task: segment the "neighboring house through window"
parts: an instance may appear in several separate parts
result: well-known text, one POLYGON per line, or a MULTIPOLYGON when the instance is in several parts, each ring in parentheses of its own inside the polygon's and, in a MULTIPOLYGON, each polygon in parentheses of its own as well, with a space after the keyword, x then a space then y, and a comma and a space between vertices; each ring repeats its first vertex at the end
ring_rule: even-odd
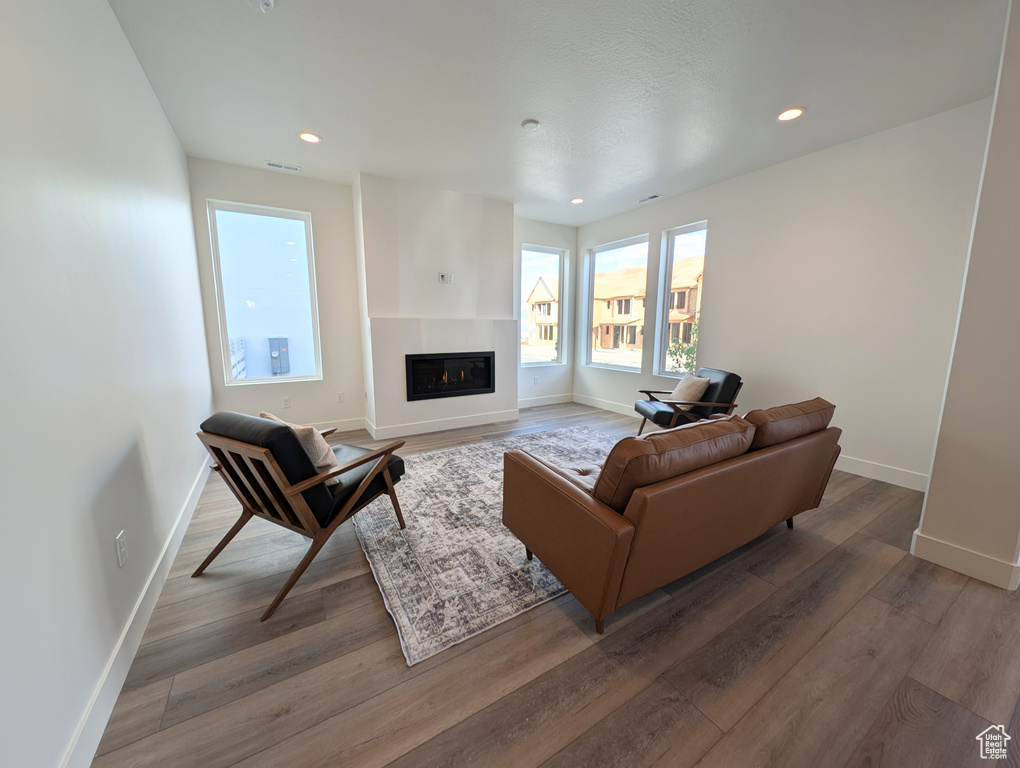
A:
POLYGON ((560 316, 563 303, 561 274, 564 267, 565 254, 563 250, 528 245, 521 249, 521 287, 520 360, 522 365, 558 363, 562 361, 560 316))
POLYGON ((660 326, 663 330, 656 356, 658 362, 657 373, 675 375, 696 370, 697 340, 703 290, 703 279, 707 237, 707 222, 700 222, 670 231, 667 235, 666 254, 660 295, 664 297, 662 304, 664 308, 660 326))
POLYGON ((603 365, 628 369, 640 370, 643 335, 644 311, 648 256, 648 237, 639 237, 598 247, 591 252, 587 304, 591 312, 588 325, 590 338, 587 353, 587 364, 603 365), (639 305, 634 299, 642 300, 639 305))

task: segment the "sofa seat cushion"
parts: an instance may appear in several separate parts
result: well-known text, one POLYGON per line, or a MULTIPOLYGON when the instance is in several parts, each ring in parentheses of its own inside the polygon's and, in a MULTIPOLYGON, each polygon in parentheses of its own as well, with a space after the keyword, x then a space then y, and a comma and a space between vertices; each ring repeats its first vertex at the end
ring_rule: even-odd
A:
POLYGON ((831 420, 835 409, 834 405, 819 397, 812 400, 761 410, 754 410, 747 413, 744 418, 756 427, 750 450, 765 448, 825 429, 831 420))
MULTIPOLYGON (((373 468, 378 460, 376 459, 339 475, 337 484, 331 487, 332 501, 328 514, 324 518, 317 515, 320 525, 325 527, 332 521, 355 492, 360 484, 373 468)), ((331 447, 339 466, 356 459, 370 452, 371 450, 350 445, 340 445, 331 447)), ((376 494, 387 490, 384 477, 381 472, 375 476, 362 493, 354 507, 358 507, 376 494)), ((391 478, 395 484, 405 472, 405 465, 401 456, 391 455, 387 464, 391 478)))
POLYGON ((744 454, 751 444, 755 429, 753 425, 738 416, 726 417, 698 422, 638 437, 628 437, 618 441, 607 458, 593 490, 595 498, 618 512, 623 513, 635 489, 665 480, 744 454))
POLYGON ((533 459, 541 464, 551 472, 567 480, 591 495, 602 469, 602 464, 594 462, 582 463, 575 467, 561 467, 539 456, 529 454, 533 459))

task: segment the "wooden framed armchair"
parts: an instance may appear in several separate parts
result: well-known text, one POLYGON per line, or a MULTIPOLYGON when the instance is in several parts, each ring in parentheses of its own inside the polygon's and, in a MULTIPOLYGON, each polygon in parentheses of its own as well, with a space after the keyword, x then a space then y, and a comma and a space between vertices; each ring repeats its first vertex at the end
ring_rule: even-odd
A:
POLYGON ((637 434, 641 435, 647 421, 651 421, 663 428, 667 429, 708 418, 715 414, 730 415, 736 406, 736 398, 742 386, 741 377, 737 374, 716 369, 700 368, 695 375, 699 378, 707 378, 711 381, 700 401, 692 402, 675 400, 657 396, 673 394, 671 391, 651 390, 637 390, 648 398, 635 403, 635 410, 643 417, 637 434))
POLYGON ((198 436, 214 460, 213 469, 220 474, 241 505, 241 516, 192 575, 198 577, 253 516, 260 517, 311 539, 309 549, 262 617, 262 622, 269 618, 337 528, 358 511, 383 493, 388 494, 401 529, 405 525, 394 488, 404 471, 404 461, 393 453, 405 443, 397 440, 373 451, 345 444, 332 447, 340 466, 328 472, 318 472, 290 427, 283 423, 233 412, 218 412, 203 422, 198 436), (327 486, 324 482, 335 477, 340 478, 338 484, 327 486))

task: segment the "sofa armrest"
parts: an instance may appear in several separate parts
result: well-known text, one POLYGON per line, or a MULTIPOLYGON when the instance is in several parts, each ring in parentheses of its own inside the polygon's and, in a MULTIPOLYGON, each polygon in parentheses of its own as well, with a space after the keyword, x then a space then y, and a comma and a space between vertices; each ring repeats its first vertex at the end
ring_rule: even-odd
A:
POLYGON ((634 532, 634 525, 613 510, 597 501, 592 495, 524 451, 511 451, 504 455, 503 522, 549 569, 599 622, 614 611, 634 532))

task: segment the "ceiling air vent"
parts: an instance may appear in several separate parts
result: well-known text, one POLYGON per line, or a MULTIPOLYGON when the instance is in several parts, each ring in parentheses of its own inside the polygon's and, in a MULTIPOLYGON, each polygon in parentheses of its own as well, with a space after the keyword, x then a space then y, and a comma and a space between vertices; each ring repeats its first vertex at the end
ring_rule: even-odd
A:
POLYGON ((637 201, 639 204, 649 202, 661 198, 661 194, 653 194, 637 201))
POLYGON ((266 160, 265 165, 269 168, 291 172, 301 172, 301 167, 299 166, 286 164, 274 161, 266 160))

